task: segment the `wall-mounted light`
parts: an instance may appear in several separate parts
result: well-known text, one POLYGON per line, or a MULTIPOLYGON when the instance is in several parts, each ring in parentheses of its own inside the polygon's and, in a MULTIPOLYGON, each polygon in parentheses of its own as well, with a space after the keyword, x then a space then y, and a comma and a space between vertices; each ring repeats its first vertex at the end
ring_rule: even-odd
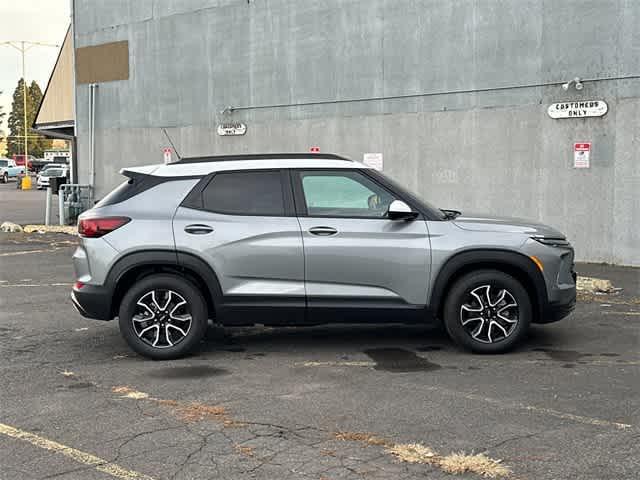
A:
POLYGON ((584 86, 580 78, 581 77, 576 77, 568 82, 567 82, 563 84, 562 85, 563 90, 568 91, 571 85, 573 84, 575 89, 579 91, 583 89, 584 86))

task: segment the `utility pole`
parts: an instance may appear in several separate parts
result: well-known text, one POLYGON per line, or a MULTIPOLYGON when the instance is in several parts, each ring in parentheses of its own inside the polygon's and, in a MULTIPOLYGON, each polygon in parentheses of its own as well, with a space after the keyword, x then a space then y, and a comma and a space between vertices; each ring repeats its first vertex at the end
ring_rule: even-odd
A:
POLYGON ((22 56, 22 68, 23 90, 23 122, 24 150, 24 157, 25 175, 28 175, 29 168, 28 163, 28 138, 27 115, 27 85, 25 59, 26 52, 32 48, 38 46, 59 48, 59 45, 36 42, 22 41, 5 41, 0 44, 10 46, 14 48, 20 52, 22 56))

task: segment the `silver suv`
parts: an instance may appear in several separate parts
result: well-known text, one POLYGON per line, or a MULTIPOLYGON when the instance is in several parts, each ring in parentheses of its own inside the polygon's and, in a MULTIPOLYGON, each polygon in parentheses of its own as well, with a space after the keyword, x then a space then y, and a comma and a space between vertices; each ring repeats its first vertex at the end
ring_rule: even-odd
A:
POLYGON ((576 298, 573 248, 561 233, 550 227, 521 220, 470 216, 433 207, 370 167, 338 156, 322 154, 269 154, 180 159, 177 163, 123 169, 128 180, 79 217, 78 227, 82 242, 73 256, 76 278, 72 293, 73 302, 82 315, 104 321, 119 317, 120 330, 130 346, 141 355, 157 359, 177 358, 188 353, 203 339, 209 319, 224 325, 312 325, 341 322, 424 322, 440 319, 454 342, 479 354, 507 351, 522 339, 531 323, 546 323, 561 319, 573 310, 576 298))

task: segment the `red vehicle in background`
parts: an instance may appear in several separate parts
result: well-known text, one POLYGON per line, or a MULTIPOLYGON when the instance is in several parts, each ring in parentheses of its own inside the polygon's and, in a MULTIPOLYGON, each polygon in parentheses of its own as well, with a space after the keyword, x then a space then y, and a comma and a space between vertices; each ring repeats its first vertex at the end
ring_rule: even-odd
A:
MULTIPOLYGON (((25 155, 23 154, 14 154, 12 158, 15 162, 17 166, 24 166, 25 164, 25 155)), ((33 169, 33 161, 37 159, 32 155, 28 155, 28 169, 31 170, 33 169)))

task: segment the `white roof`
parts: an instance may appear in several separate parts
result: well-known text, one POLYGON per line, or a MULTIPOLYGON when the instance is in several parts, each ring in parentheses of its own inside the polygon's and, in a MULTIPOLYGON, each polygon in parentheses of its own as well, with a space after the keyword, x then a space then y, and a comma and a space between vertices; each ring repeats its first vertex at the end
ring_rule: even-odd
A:
POLYGON ((247 160, 219 160, 208 162, 161 164, 135 167, 123 168, 121 174, 126 171, 164 177, 187 176, 203 176, 213 172, 222 171, 285 168, 317 168, 350 169, 358 168, 363 169, 371 168, 361 163, 348 160, 313 158, 302 158, 298 159, 269 159, 247 160))

